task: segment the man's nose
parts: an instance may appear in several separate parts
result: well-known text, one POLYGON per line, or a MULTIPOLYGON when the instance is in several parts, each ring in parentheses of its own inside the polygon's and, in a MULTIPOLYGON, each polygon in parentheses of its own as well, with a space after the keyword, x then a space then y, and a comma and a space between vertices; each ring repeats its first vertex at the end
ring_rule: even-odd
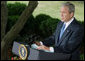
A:
POLYGON ((63 17, 63 14, 61 12, 61 17, 63 17))

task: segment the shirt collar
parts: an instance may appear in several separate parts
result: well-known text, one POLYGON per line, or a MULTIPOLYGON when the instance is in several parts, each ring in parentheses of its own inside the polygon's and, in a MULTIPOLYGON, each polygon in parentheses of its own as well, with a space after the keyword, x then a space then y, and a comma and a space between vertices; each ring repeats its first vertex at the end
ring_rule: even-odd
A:
POLYGON ((74 17, 72 17, 71 20, 67 21, 69 22, 64 22, 64 25, 65 23, 67 27, 74 19, 74 17))
POLYGON ((74 19, 74 17, 72 17, 71 20, 67 21, 69 22, 64 22, 64 24, 66 24, 65 28, 69 27, 68 26, 69 24, 70 26, 70 24, 74 19))

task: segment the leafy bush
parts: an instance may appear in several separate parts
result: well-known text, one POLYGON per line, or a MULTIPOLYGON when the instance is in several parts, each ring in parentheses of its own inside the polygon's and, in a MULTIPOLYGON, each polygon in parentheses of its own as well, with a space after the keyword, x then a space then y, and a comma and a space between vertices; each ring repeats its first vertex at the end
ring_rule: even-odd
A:
POLYGON ((13 3, 15 4, 10 4, 12 3, 7 4, 8 10, 8 14, 9 16, 14 15, 21 15, 22 11, 26 8, 26 4, 21 3, 17 2, 13 3))
POLYGON ((21 36, 25 35, 29 34, 28 35, 35 32, 35 28, 36 28, 35 24, 35 20, 33 15, 31 15, 28 19, 20 33, 20 35, 23 35, 21 36))
POLYGON ((40 35, 41 33, 41 29, 40 31, 39 27, 41 24, 41 22, 47 20, 48 18, 52 18, 48 15, 42 14, 40 14, 36 16, 35 19, 35 24, 36 28, 35 26, 35 32, 40 35))
POLYGON ((39 25, 42 23, 40 22, 47 20, 48 18, 52 18, 48 15, 42 14, 38 14, 40 15, 37 15, 35 19, 36 19, 36 24, 39 25))
POLYGON ((44 37, 49 37, 47 36, 53 35, 51 34, 55 31, 58 21, 60 20, 58 19, 49 18, 46 20, 41 22, 40 29, 41 30, 44 37))
POLYGON ((14 16, 8 16, 7 27, 6 32, 8 32, 14 24, 15 24, 19 17, 18 15, 14 16))
POLYGON ((83 60, 84 60, 84 53, 80 55, 80 59, 83 60))
POLYGON ((8 32, 11 28, 16 22, 23 11, 25 8, 26 6, 27 5, 22 3, 16 2, 13 4, 9 3, 7 4, 8 12, 8 19, 6 32, 8 32))

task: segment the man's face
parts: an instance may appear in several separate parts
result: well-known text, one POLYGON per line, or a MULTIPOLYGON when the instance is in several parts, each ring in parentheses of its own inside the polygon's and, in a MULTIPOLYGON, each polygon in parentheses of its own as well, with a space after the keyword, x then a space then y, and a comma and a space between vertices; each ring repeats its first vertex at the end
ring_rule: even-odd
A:
POLYGON ((63 22, 67 22, 72 18, 73 14, 74 13, 70 13, 68 7, 67 6, 63 6, 62 8, 61 6, 61 21, 63 22))

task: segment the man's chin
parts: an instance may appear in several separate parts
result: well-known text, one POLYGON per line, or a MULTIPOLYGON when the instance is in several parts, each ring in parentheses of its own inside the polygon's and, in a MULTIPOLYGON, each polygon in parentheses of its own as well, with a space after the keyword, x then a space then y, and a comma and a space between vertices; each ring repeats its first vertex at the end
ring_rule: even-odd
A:
POLYGON ((64 22, 66 21, 62 20, 60 21, 64 22))

